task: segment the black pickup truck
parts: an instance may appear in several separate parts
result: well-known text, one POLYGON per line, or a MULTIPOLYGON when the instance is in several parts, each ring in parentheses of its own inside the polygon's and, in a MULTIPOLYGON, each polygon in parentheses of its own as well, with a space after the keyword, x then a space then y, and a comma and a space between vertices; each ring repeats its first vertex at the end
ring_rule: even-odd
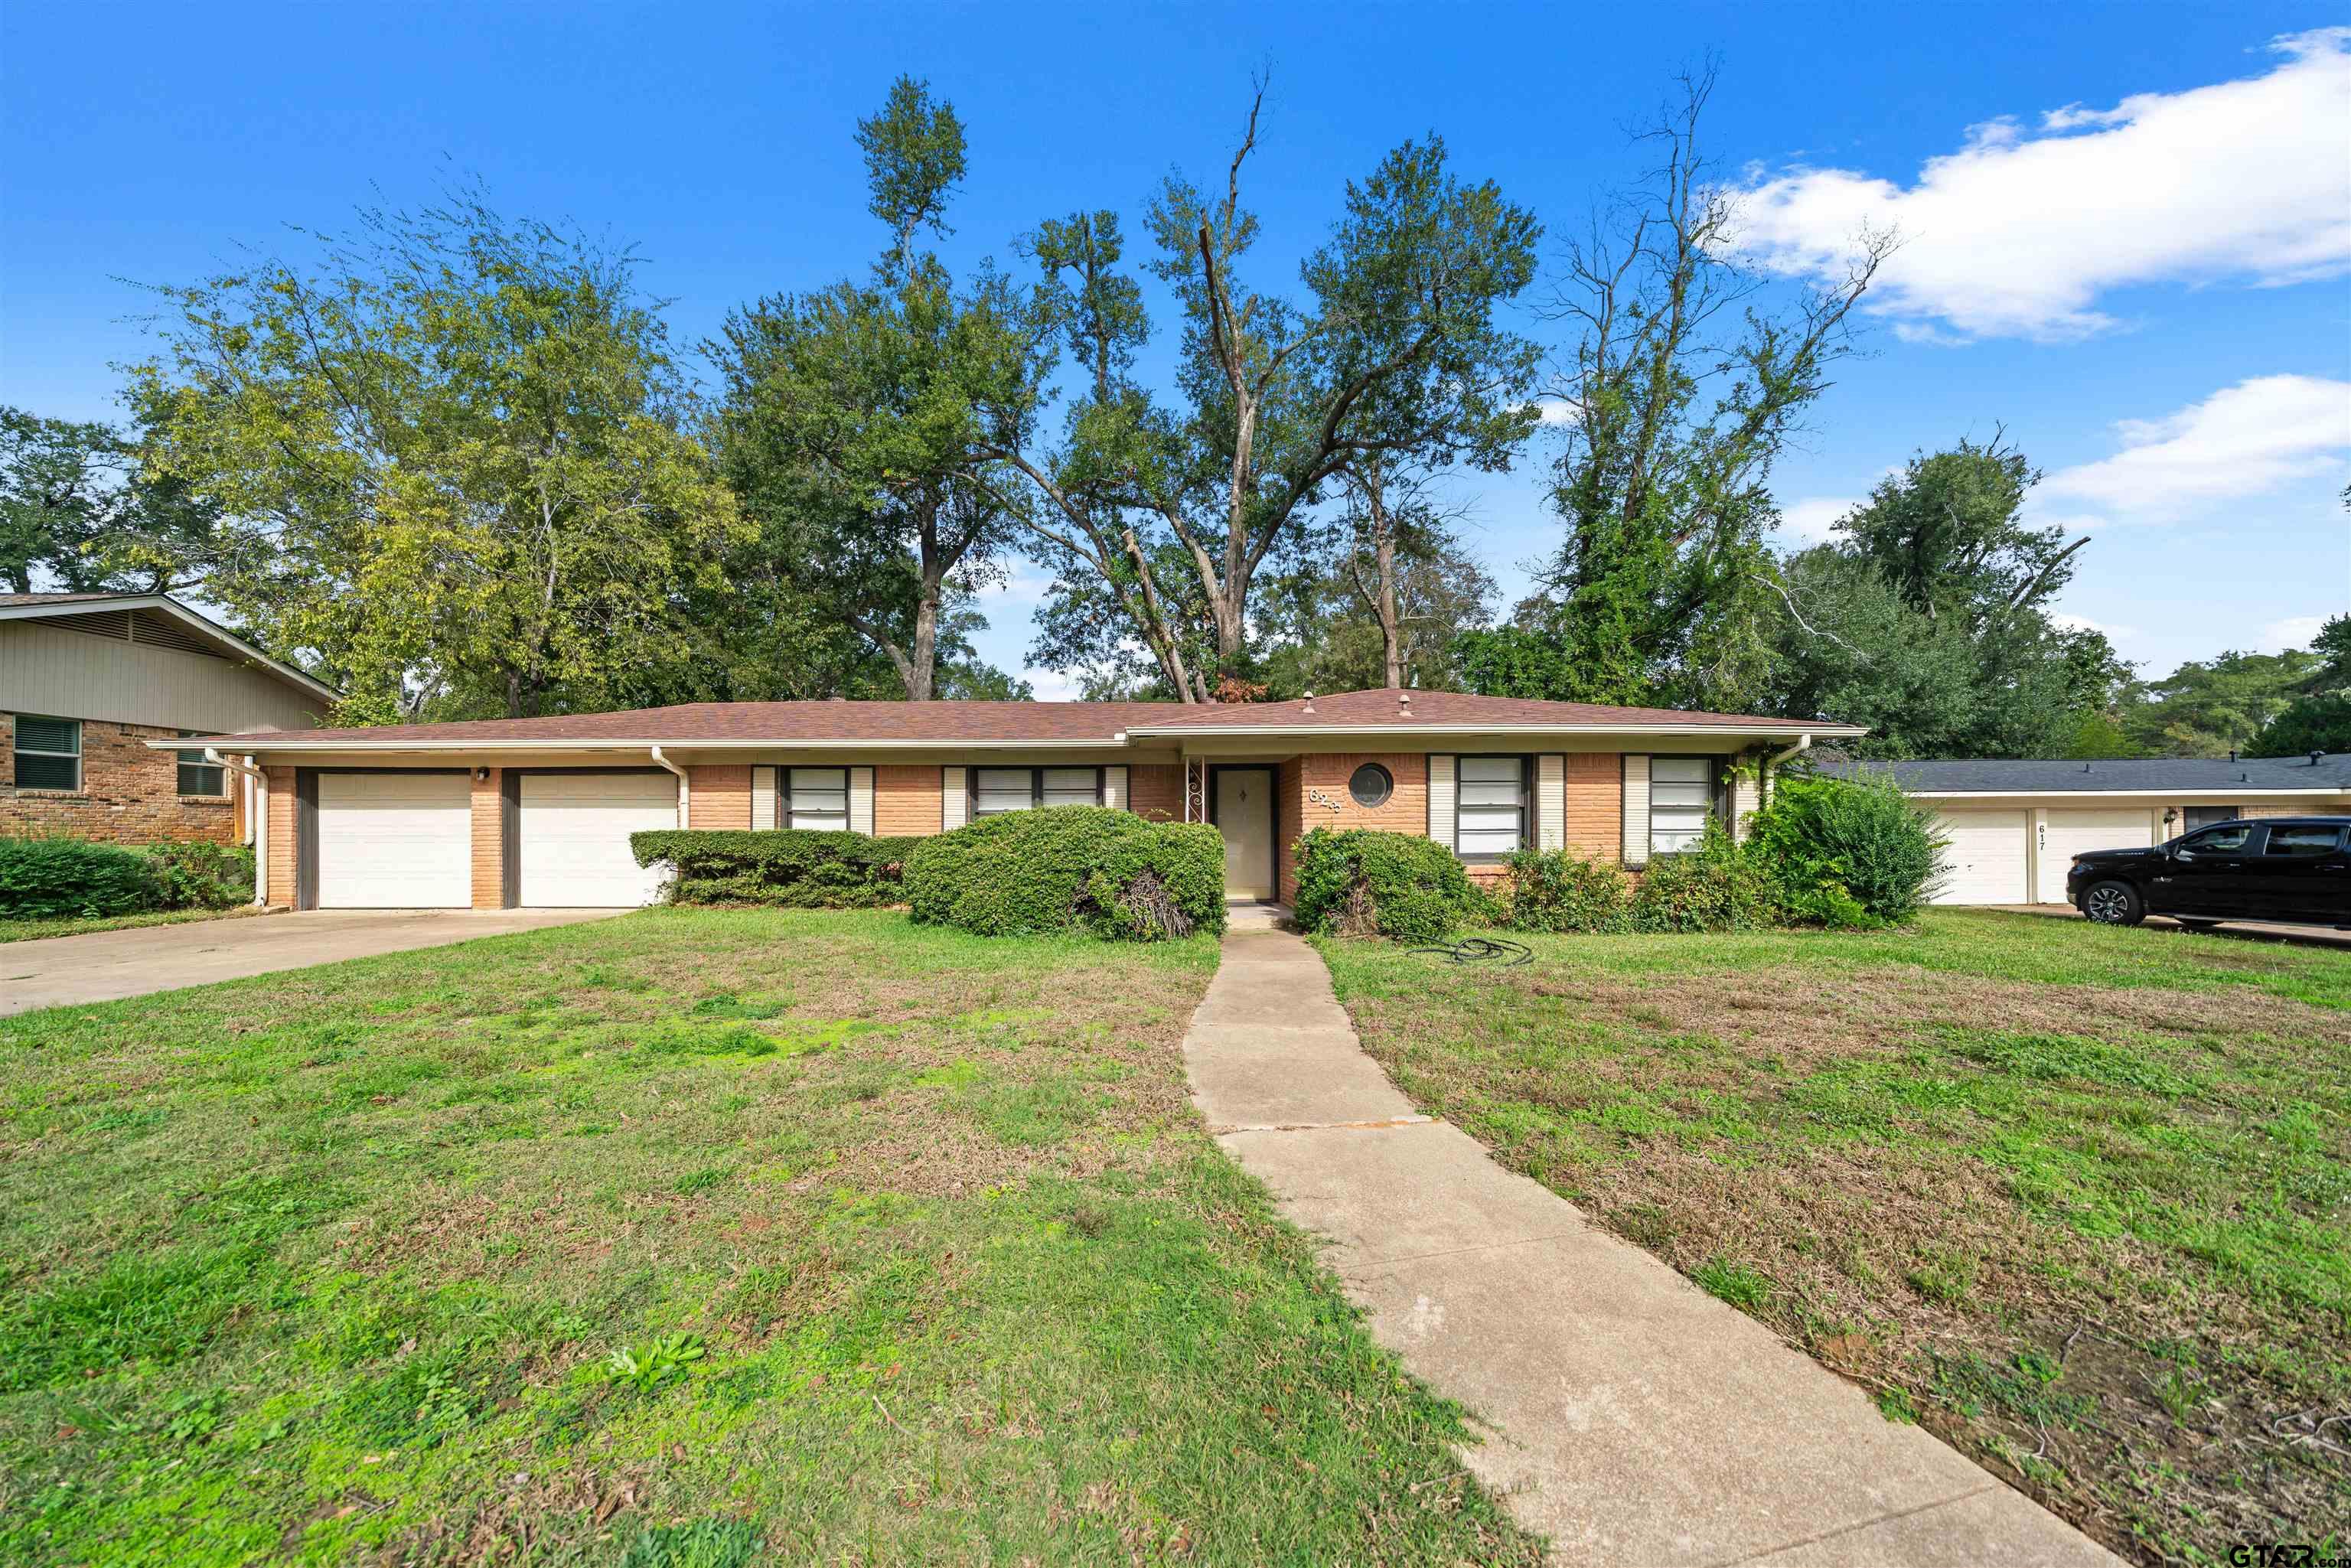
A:
POLYGON ((2169 916, 2194 929, 2231 920, 2323 925, 2351 929, 2351 816, 2242 819, 2204 828, 2153 847, 2090 852, 2074 858, 2067 883, 2068 898, 2088 919, 2105 924, 2134 925, 2149 914, 2169 916))

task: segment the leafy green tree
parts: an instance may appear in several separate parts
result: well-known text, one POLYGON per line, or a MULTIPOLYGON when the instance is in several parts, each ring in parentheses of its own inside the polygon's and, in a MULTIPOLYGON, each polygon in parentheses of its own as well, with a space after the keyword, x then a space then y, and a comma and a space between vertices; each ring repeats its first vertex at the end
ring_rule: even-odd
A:
POLYGON ((206 591, 283 649, 304 651, 350 694, 342 716, 360 722, 486 714, 517 716, 611 705, 637 670, 681 658, 692 643, 679 610, 689 592, 717 588, 717 562, 742 530, 735 503, 687 428, 694 408, 671 361, 658 309, 634 290, 632 259, 549 225, 505 221, 470 192, 417 215, 367 211, 354 237, 326 240, 314 270, 280 261, 163 290, 162 351, 131 370, 132 402, 153 423, 146 469, 216 500, 229 538, 206 591))
MULTIPOLYGON (((1512 446, 1533 419, 1522 407, 1527 351, 1496 318, 1533 277, 1538 225, 1489 183, 1468 184, 1451 173, 1441 141, 1403 144, 1365 180, 1351 183, 1332 238, 1301 269, 1308 298, 1299 301, 1252 284, 1245 275, 1259 222, 1241 203, 1241 173, 1256 144, 1261 89, 1220 193, 1171 176, 1146 214, 1158 254, 1150 267, 1176 295, 1183 322, 1174 401, 1163 406, 1133 378, 1134 357, 1150 333, 1134 281, 1118 270, 1124 245, 1113 214, 1084 212, 1040 227, 1032 244, 1066 348, 1090 381, 1071 401, 1058 447, 1041 452, 1007 441, 998 452, 1027 479, 1037 507, 1029 527, 1061 580, 1043 645, 1050 654, 1141 647, 1159 686, 1186 701, 1214 701, 1221 677, 1246 677, 1252 669, 1250 593, 1259 576, 1304 547, 1305 520, 1348 464, 1379 453, 1444 462, 1512 446)), ((1116 656, 1104 666, 1121 683, 1134 678, 1116 656)))
POLYGON ((1880 756, 2037 757, 2132 755, 2136 748, 2115 720, 2133 675, 2101 632, 2062 625, 2048 606, 2069 580, 2084 540, 2066 541, 2058 528, 2029 528, 2019 519, 2036 471, 1997 436, 1915 458, 1835 526, 1835 542, 1791 557, 1776 580, 1781 622, 1768 688, 1784 713, 1831 715, 1874 726, 1861 751, 1880 756))
POLYGON ((2214 757, 2245 749, 2270 721, 2285 711, 2325 665, 2324 657, 2303 650, 2287 650, 2276 655, 2231 650, 2211 660, 2185 662, 2167 678, 2146 685, 2123 717, 2124 728, 2132 740, 2155 754, 2186 757, 2214 757))
POLYGON ((1772 663, 1768 707, 1792 716, 1825 716, 1870 727, 1871 734, 1852 745, 1857 755, 1877 758, 1968 757, 2015 758, 2063 756, 2076 740, 2082 716, 2065 634, 2037 615, 2006 620, 1996 636, 1980 635, 1959 617, 1929 617, 1868 563, 1846 549, 1823 545, 1790 559, 1782 569, 1792 625, 1772 663))
POLYGON ((1381 687, 1458 688, 1462 677, 1455 653, 1460 633, 1491 619, 1497 590, 1491 578, 1452 533, 1426 497, 1414 495, 1376 522, 1359 494, 1328 549, 1274 579, 1262 601, 1263 673, 1272 696, 1284 699, 1304 691, 1329 692, 1381 687))
POLYGON ((1886 235, 1862 235, 1846 278, 1775 316, 1756 298, 1766 280, 1734 261, 1735 196, 1701 149, 1698 123, 1713 84, 1711 72, 1684 79, 1681 102, 1649 136, 1663 156, 1646 182, 1619 195, 1569 253, 1552 311, 1576 332, 1551 400, 1567 417, 1552 495, 1566 537, 1510 628, 1469 639, 1464 664, 1494 694, 1627 704, 1673 702, 1729 709, 1747 705, 1762 682, 1777 622, 1767 538, 1778 517, 1768 486, 1773 464, 1852 349, 1846 323, 1893 244, 1886 235))
POLYGON ((2314 751, 2333 753, 2351 752, 2351 692, 2337 690, 2299 696, 2262 727, 2248 744, 2246 754, 2258 757, 2293 757, 2314 751))
POLYGON ((13 407, 0 407, 0 582, 21 593, 41 586, 67 591, 130 591, 161 592, 198 585, 216 561, 218 510, 175 477, 149 471, 141 462, 142 442, 105 423, 60 421, 13 407))
POLYGON ((1034 342, 1040 329, 1028 305, 990 270, 960 293, 938 257, 915 246, 922 229, 941 233, 951 190, 965 170, 965 132, 951 105, 934 100, 924 84, 901 78, 882 114, 858 125, 871 180, 872 209, 891 235, 872 277, 798 297, 771 297, 731 316, 712 351, 726 387, 716 426, 724 469, 760 534, 737 572, 774 571, 838 616, 891 661, 905 697, 923 701, 936 694, 944 619, 993 577, 1014 523, 1000 463, 986 455, 1002 420, 1024 421, 1040 398, 1034 342))

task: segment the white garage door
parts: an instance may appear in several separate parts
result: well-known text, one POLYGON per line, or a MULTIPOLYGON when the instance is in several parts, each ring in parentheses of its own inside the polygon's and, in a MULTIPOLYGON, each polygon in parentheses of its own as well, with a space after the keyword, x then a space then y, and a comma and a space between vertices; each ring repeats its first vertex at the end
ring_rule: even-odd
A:
POLYGON ((469 777, 462 772, 320 773, 317 777, 316 843, 319 905, 327 908, 420 908, 467 906, 471 898, 469 777))
POLYGON ((677 826, 676 778, 664 771, 614 773, 524 773, 519 779, 518 903, 530 907, 630 907, 653 902, 660 894, 661 872, 637 866, 630 847, 631 833, 677 826))
POLYGON ((1933 902, 1944 904, 2007 904, 2028 901, 2027 877, 2028 811, 2011 810, 1942 812, 1939 823, 1948 841, 1942 862, 1943 878, 1933 902))
POLYGON ((2095 850, 2145 847, 2153 842, 2150 814, 2147 809, 2128 810, 2071 808, 2048 810, 2044 814, 2038 858, 2039 902, 2062 904, 2066 898, 2066 879, 2074 855, 2095 850))

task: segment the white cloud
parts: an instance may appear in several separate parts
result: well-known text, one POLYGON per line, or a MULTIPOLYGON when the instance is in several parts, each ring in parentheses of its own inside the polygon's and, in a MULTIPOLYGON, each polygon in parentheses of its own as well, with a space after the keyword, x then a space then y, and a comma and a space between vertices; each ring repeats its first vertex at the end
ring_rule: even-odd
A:
POLYGON ((2272 622, 2262 630, 2255 644, 2259 652, 2278 653, 2289 648, 2306 649, 2325 623, 2325 616, 2308 615, 2283 619, 2272 622))
POLYGON ((2114 643, 2140 636, 2139 629, 2134 626, 2097 622, 2088 617, 2060 612, 2050 616, 2050 620, 2062 630, 2098 632, 2114 643))
POLYGON ((1782 509, 1782 527, 1785 533, 1802 545, 1807 546, 1828 542, 1833 537, 1833 524, 1863 503, 1855 497, 1803 497, 1782 509))
POLYGON ((1077 679, 1072 675, 1056 671, 1036 668, 1025 668, 1020 673, 1020 677, 1030 683, 1036 699, 1041 701, 1066 701, 1078 700, 1081 695, 1077 679))
POLYGON ((2123 448, 2113 456, 2051 473, 2034 493, 2036 518, 2049 501, 2064 500, 2089 505, 2122 521, 2171 521, 2215 502, 2260 496, 2293 480, 2339 470, 2351 443, 2351 382, 2290 374, 2247 380, 2160 419, 2119 421, 2114 427, 2123 448))
POLYGON ((2264 75, 2169 93, 2137 93, 2105 110, 2070 105, 2043 113, 2033 130, 2007 118, 1967 128, 1960 150, 1928 161, 1911 185, 1840 167, 1752 171, 1744 188, 1740 249, 1766 268, 1789 276, 1836 279, 1862 228, 1896 228, 1905 243, 1883 267, 1865 308, 1892 319, 1904 339, 1952 342, 1973 337, 2079 338, 2115 325, 2097 302, 2109 290, 2152 283, 2281 285, 2335 276, 2351 267, 2351 164, 2345 157, 2344 130, 2351 121, 2351 26, 2280 37, 2268 47, 2279 61, 2264 75))

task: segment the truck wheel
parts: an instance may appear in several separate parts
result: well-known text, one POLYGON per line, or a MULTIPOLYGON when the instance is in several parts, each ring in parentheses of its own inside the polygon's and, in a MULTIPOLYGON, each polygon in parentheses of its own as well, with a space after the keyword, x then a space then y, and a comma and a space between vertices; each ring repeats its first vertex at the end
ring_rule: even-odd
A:
POLYGON ((2140 895, 2129 883, 2118 881, 2108 881, 2095 883, 2084 894, 2081 908, 2086 917, 2095 923, 2127 926, 2138 925, 2144 917, 2145 910, 2140 895))

